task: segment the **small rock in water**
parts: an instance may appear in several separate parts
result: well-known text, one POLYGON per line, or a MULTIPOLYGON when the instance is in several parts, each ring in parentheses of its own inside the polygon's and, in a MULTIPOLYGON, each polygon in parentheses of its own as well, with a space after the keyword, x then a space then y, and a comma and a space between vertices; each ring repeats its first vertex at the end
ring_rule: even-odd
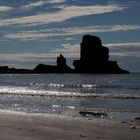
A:
POLYGON ((81 135, 79 136, 81 137, 85 137, 87 136, 81 135))
POLYGON ((132 129, 137 129, 137 127, 132 125, 129 127, 132 129))
POLYGON ((123 121, 120 123, 129 123, 127 121, 123 121))
POLYGON ((88 116, 92 116, 97 118, 101 118, 109 116, 106 114, 108 113, 98 112, 92 112, 80 111, 79 114, 85 117, 88 116))
POLYGON ((140 122, 140 117, 136 117, 135 120, 139 120, 140 122))

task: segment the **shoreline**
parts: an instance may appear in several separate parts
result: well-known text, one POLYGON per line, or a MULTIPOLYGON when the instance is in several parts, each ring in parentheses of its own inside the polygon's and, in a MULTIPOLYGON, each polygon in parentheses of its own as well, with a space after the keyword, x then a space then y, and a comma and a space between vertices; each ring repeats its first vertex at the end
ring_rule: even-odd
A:
POLYGON ((121 140, 134 140, 132 139, 139 140, 140 138, 140 122, 134 123, 135 122, 127 123, 123 123, 116 121, 109 120, 103 119, 90 119, 79 117, 73 117, 58 115, 46 114, 30 113, 26 113, 10 111, 0 111, 0 138, 3 140, 20 140, 18 139, 25 140, 47 140, 79 140, 77 139, 84 140, 99 140, 97 139, 104 140, 118 140, 118 138, 121 140))

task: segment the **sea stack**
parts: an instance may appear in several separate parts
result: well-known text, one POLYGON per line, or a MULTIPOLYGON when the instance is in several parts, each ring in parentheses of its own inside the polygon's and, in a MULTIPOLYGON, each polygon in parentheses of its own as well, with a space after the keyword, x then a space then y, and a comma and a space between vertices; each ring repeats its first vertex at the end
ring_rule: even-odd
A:
POLYGON ((95 36, 88 35, 84 35, 81 43, 80 60, 74 60, 73 64, 75 68, 74 71, 77 73, 93 73, 98 74, 96 73, 105 74, 116 74, 125 73, 129 73, 128 71, 121 69, 118 65, 116 61, 110 61, 109 58, 109 50, 108 48, 103 46, 101 41, 99 37, 95 36))
POLYGON ((66 63, 66 59, 61 53, 60 56, 58 56, 56 61, 57 65, 50 65, 40 64, 35 67, 33 71, 33 73, 72 73, 73 71, 66 63))
POLYGON ((57 72, 60 73, 72 73, 72 69, 66 64, 66 59, 61 53, 59 57, 57 57, 57 72))

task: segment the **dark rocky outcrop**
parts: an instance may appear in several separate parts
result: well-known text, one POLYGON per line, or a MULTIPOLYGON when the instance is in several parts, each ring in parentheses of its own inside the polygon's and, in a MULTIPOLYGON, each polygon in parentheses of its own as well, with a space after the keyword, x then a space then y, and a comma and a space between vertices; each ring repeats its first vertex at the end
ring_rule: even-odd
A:
POLYGON ((33 71, 35 73, 71 73, 74 71, 68 66, 67 66, 65 57, 64 57, 61 53, 59 57, 57 57, 57 65, 56 66, 50 65, 39 64, 33 71))
POLYGON ((97 118, 109 117, 108 116, 108 114, 103 112, 97 112, 83 111, 79 111, 79 114, 83 116, 83 117, 87 117, 91 116, 97 118))
POLYGON ((135 120, 139 120, 140 122, 140 117, 136 117, 135 120))
POLYGON ((15 74, 13 73, 18 74, 16 73, 21 74, 31 73, 34 71, 27 69, 22 69, 10 68, 7 66, 0 66, 0 74, 11 74, 9 73, 15 74))
POLYGON ((0 71, 1 75, 3 73, 8 73, 9 71, 9 67, 7 66, 0 66, 0 71))
POLYGON ((58 67, 51 65, 39 64, 34 68, 33 73, 56 73, 56 68, 58 67))
POLYGON ((109 61, 109 49, 106 47, 102 46, 102 44, 100 38, 96 36, 86 35, 85 35, 82 40, 81 45, 80 60, 75 60, 73 63, 74 67, 75 67, 74 71, 77 73, 99 73, 103 74, 116 73, 128 73, 128 71, 120 69, 116 61, 109 61))
POLYGON ((18 74, 31 73, 82 73, 101 74, 112 74, 125 73, 129 73, 128 71, 124 70, 121 69, 118 65, 116 61, 110 61, 109 58, 109 50, 108 48, 103 46, 101 41, 99 37, 95 36, 88 35, 84 35, 81 43, 80 60, 74 60, 73 64, 75 68, 73 69, 70 68, 66 63, 66 59, 61 53, 59 57, 57 57, 57 62, 56 60, 57 65, 50 65, 40 64, 36 66, 33 70, 23 69, 10 68, 7 66, 0 66, 0 72, 1 74, 6 73, 20 73, 18 74))
POLYGON ((59 57, 57 57, 57 71, 60 73, 72 73, 73 71, 66 63, 66 59, 61 53, 59 57))

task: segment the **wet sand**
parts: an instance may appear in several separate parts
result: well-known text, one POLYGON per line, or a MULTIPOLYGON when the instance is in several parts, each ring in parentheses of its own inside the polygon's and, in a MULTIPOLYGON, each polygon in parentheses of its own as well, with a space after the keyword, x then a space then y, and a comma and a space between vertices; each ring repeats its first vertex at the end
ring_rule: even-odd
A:
POLYGON ((113 122, 115 121, 100 119, 94 119, 90 120, 86 118, 67 117, 56 115, 44 115, 38 114, 18 113, 1 111, 0 116, 0 140, 119 140, 139 140, 140 138, 140 124, 138 123, 133 124, 129 123, 113 122))

